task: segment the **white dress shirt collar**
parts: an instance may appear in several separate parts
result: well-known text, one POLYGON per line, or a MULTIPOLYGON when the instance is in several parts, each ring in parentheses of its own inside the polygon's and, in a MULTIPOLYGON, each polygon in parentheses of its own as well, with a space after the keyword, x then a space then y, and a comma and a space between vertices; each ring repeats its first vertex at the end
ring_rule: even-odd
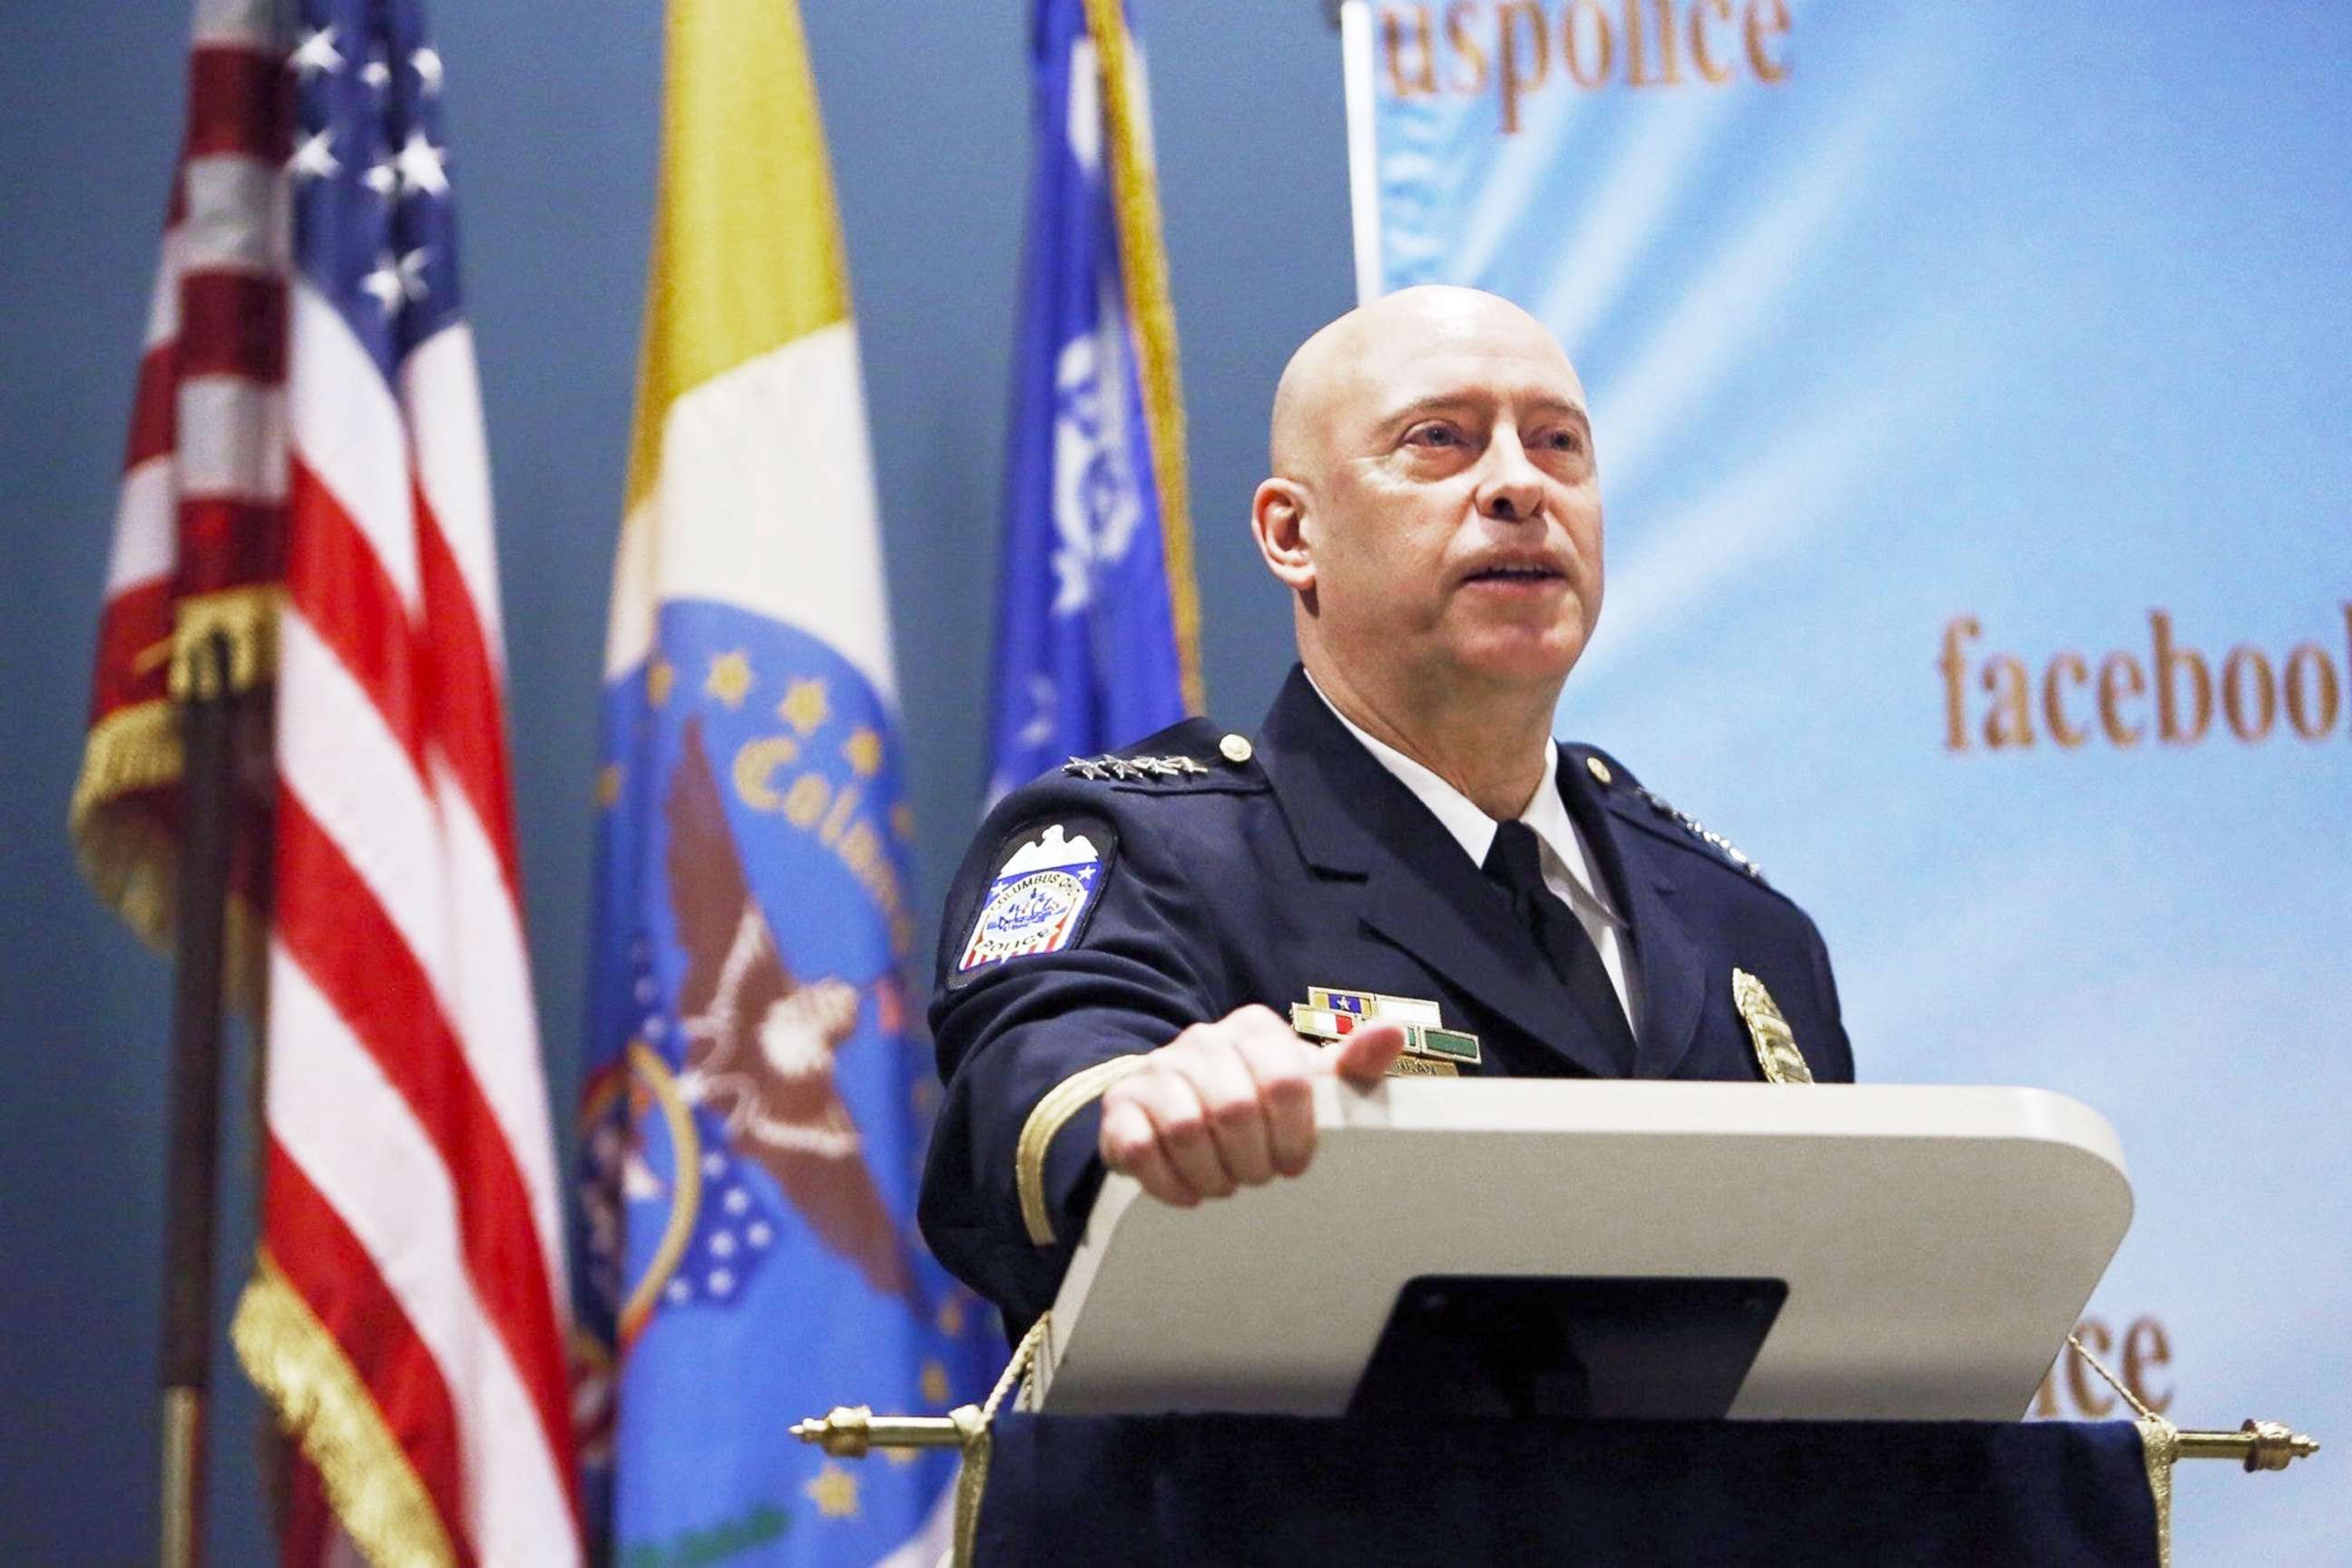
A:
MULTIPOLYGON (((1542 780, 1518 817, 1533 830, 1570 886, 1567 900, 1583 916, 1596 915, 1612 925, 1622 925, 1559 788, 1559 751, 1556 742, 1548 739, 1542 780)), ((1309 675, 1309 684, 1349 732, 1428 808, 1475 864, 1483 867, 1498 827, 1496 820, 1431 769, 1364 731, 1326 696, 1309 675)))

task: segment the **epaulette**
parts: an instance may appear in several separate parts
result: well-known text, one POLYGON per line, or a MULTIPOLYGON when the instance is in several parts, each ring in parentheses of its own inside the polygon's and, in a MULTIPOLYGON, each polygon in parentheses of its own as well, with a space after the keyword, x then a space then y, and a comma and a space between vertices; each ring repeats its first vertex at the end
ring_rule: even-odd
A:
POLYGON ((1580 755, 1586 769, 1603 790, 1622 788, 1630 791, 1657 815, 1672 820, 1685 832, 1717 853, 1738 869, 1765 887, 1770 885, 1759 866, 1727 838, 1679 809, 1627 773, 1621 777, 1618 766, 1591 748, 1577 748, 1572 754, 1580 755))
POLYGON ((1760 884, 1770 886, 1760 868, 1730 841, 1643 785, 1635 783, 1633 790, 1654 812, 1674 821, 1687 833, 1717 851, 1735 867, 1760 884))
POLYGON ((1176 755, 1145 755, 1127 756, 1105 754, 1088 758, 1071 757, 1062 767, 1063 773, 1094 780, 1108 779, 1129 782, 1149 779, 1169 779, 1207 774, 1208 768, 1193 757, 1176 755))
MULTIPOLYGON (((1182 752, 1149 753, 1126 752, 1069 758, 1061 767, 1064 773, 1091 780, 1121 783, 1176 782, 1210 779, 1223 770, 1199 756, 1182 752)), ((1249 763, 1255 752, 1248 739, 1237 733, 1227 733, 1215 744, 1216 761, 1234 769, 1249 763)))

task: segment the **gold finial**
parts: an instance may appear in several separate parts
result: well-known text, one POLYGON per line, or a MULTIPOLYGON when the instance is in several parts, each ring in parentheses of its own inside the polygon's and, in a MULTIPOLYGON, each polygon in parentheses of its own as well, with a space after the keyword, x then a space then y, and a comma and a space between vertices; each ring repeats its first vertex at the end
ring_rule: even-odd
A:
POLYGON ((980 1410, 965 1405, 940 1417, 875 1415, 869 1406, 837 1406, 822 1418, 803 1419, 788 1429, 796 1439, 820 1446, 829 1457, 859 1459, 874 1449, 960 1447, 980 1424, 980 1410))
POLYGON ((2294 1432, 2288 1426, 2277 1422, 2249 1419, 2235 1432, 2182 1430, 2178 1435, 2180 1458, 2222 1458, 2242 1460, 2244 1471, 2283 1470, 2296 1459, 2308 1458, 2319 1452, 2320 1443, 2311 1436, 2294 1432))

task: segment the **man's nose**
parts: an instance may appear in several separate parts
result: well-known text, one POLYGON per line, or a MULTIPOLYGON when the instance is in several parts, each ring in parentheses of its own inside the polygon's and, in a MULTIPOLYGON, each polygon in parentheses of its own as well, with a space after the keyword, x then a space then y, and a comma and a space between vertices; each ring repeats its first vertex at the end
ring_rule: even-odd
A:
POLYGON ((1528 521, 1539 515, 1543 501, 1543 476, 1526 452, 1514 429, 1505 425, 1494 431, 1475 499, 1480 514, 1504 521, 1528 521))

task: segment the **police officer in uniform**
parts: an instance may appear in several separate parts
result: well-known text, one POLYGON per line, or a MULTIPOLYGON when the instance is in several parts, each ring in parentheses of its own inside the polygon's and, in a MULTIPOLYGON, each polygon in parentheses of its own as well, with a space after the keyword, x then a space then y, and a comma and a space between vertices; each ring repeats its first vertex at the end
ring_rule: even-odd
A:
POLYGON ((1349 313, 1300 347, 1275 395, 1269 477, 1253 498, 1252 529, 1268 568, 1291 592, 1300 659, 1255 737, 1190 720, 1113 756, 1080 760, 1006 796, 989 816, 950 894, 930 1016, 947 1090, 923 1184, 919 1221, 939 1258, 1002 1309, 1015 1336, 1050 1304, 1105 1171, 1123 1171, 1160 1201, 1188 1206, 1306 1170, 1315 1150, 1309 1079, 1329 1073, 1363 1085, 1396 1071, 1736 1080, 1851 1079, 1852 1063, 1825 948, 1813 922, 1735 848, 1645 788, 1612 756, 1549 734, 1559 690, 1594 629, 1602 597, 1601 505, 1584 393, 1566 356, 1539 323, 1507 301, 1467 289, 1409 289, 1349 313))

